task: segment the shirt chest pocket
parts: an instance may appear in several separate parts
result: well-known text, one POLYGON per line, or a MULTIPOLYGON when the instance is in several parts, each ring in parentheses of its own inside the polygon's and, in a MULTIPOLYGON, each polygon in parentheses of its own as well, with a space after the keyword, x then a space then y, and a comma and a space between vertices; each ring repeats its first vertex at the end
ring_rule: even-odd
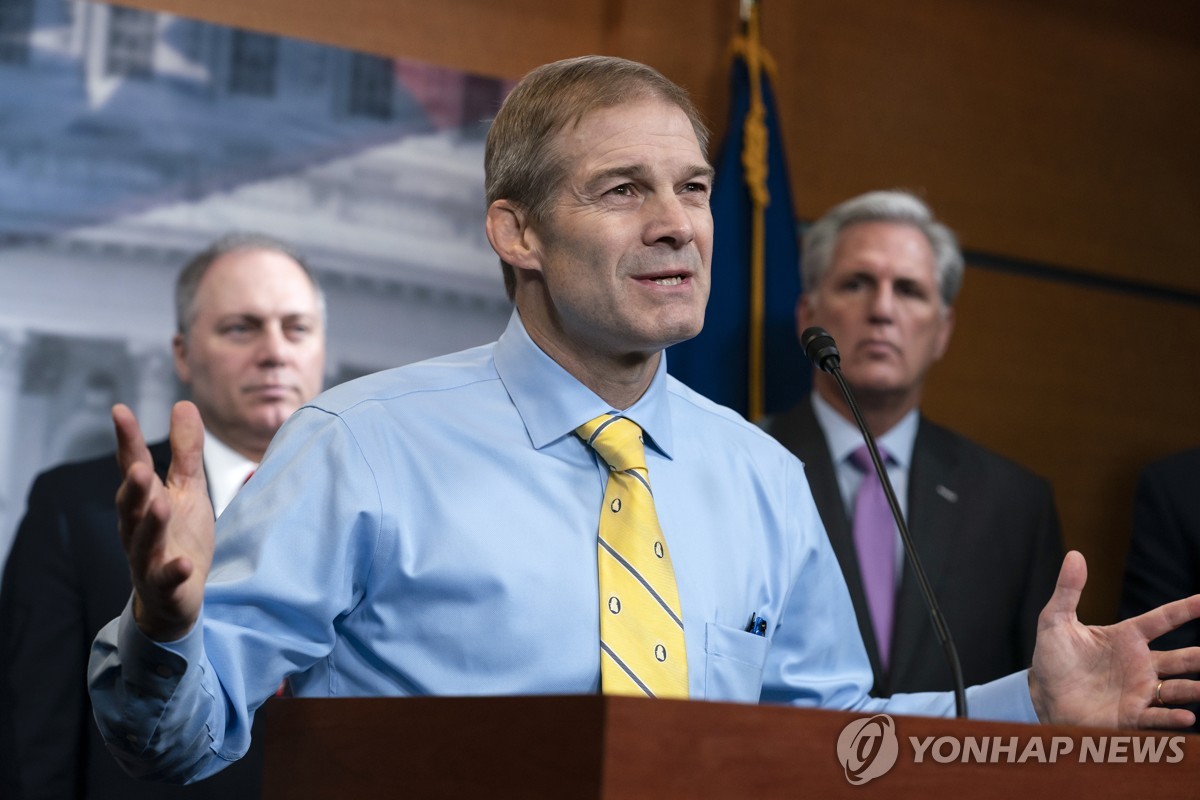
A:
POLYGON ((710 622, 705 627, 705 673, 704 698, 708 700, 759 703, 761 691, 764 665, 771 641, 764 636, 710 622))

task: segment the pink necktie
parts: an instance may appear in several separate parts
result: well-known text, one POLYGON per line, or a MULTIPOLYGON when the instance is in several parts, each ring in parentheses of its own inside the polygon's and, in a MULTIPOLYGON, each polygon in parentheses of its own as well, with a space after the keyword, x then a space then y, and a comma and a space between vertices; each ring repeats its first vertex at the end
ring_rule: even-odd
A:
MULTIPOLYGON (((864 444, 851 454, 850 461, 864 474, 855 499, 853 522, 853 534, 860 572, 867 600, 881 662, 885 670, 888 666, 891 644, 895 596, 896 571, 895 566, 895 523, 881 482, 873 467, 868 449, 864 444)), ((890 455, 880 447, 880 455, 885 465, 890 461, 890 455)))

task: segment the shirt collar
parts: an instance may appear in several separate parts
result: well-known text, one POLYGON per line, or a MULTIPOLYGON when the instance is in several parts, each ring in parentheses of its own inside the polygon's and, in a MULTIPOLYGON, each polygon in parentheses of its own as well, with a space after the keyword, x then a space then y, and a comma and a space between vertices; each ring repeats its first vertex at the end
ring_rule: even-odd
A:
POLYGON ((578 426, 606 412, 619 413, 637 423, 646 435, 646 443, 670 459, 673 447, 667 391, 666 354, 662 353, 655 375, 643 396, 631 408, 618 412, 568 372, 537 346, 524 327, 518 312, 514 310, 507 327, 494 348, 494 359, 497 372, 524 423, 534 448, 540 449, 574 432, 578 426))
MULTIPOLYGON (((811 395, 813 412, 825 434, 833 463, 839 464, 846 460, 864 442, 857 425, 844 417, 815 391, 811 395)), ((911 463, 919 421, 919 413, 915 407, 905 414, 897 424, 877 439, 877 444, 887 450, 893 462, 904 469, 908 469, 911 463)))
POLYGON ((246 458, 225 444, 210 432, 206 431, 203 446, 203 458, 209 493, 214 509, 214 515, 219 516, 244 484, 250 472, 257 467, 257 463, 246 458))

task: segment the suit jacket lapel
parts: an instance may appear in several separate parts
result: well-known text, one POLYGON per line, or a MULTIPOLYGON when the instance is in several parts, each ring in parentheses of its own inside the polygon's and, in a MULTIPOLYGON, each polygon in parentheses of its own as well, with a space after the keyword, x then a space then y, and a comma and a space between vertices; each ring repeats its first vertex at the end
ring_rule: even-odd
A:
POLYGON ((168 439, 148 446, 154 466, 156 472, 160 478, 165 481, 171 458, 171 452, 168 439))
MULTIPOLYGON (((961 526, 963 495, 968 489, 957 469, 959 458, 955 442, 922 417, 919 424, 909 477, 907 521, 911 537, 934 592, 938 594, 954 549, 960 540, 958 533, 961 526)), ((906 557, 900 590, 897 599, 893 636, 892 673, 899 677, 922 665, 918 664, 921 641, 930 641, 936 636, 924 598, 906 557)))

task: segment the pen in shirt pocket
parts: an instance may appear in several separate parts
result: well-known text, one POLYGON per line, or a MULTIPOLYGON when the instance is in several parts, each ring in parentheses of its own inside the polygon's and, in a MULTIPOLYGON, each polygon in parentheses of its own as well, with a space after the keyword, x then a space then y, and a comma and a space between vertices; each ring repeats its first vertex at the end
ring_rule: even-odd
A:
POLYGON ((745 630, 753 634, 760 636, 766 636, 767 620, 759 615, 755 612, 750 617, 750 621, 745 630))

